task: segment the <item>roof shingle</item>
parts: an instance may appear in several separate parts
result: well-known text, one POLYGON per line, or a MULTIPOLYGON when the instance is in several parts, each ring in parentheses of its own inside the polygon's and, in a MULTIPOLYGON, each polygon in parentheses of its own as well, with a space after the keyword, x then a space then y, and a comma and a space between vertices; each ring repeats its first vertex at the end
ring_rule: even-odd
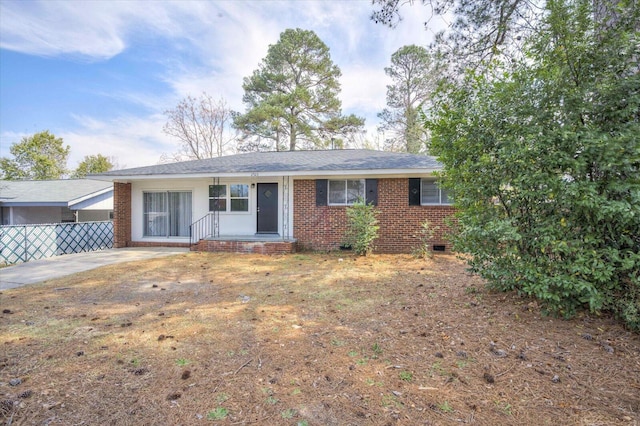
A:
POLYGON ((319 150, 313 151, 259 152, 239 154, 208 159, 188 161, 112 171, 92 176, 93 177, 145 176, 166 175, 182 175, 215 173, 224 174, 228 173, 309 172, 350 171, 367 170, 438 170, 442 168, 441 164, 433 157, 420 155, 369 150, 319 150))
POLYGON ((27 203, 34 204, 38 203, 49 204, 67 204, 68 202, 113 188, 113 185, 109 182, 85 179, 74 179, 72 180, 52 180, 30 181, 0 181, 0 203, 5 205, 13 203, 27 203))

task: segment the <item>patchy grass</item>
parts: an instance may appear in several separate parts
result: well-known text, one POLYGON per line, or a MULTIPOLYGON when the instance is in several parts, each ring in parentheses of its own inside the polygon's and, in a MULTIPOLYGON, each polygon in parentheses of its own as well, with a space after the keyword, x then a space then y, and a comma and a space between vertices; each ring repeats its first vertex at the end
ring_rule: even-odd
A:
POLYGON ((536 303, 516 295, 487 292, 478 278, 467 274, 462 263, 448 255, 422 261, 409 256, 352 257, 344 254, 300 254, 283 256, 188 253, 175 256, 107 267, 0 293, 0 400, 0 419, 11 424, 190 424, 215 421, 225 424, 341 425, 345 424, 398 425, 464 423, 487 424, 619 424, 638 425, 640 420, 640 339, 609 318, 584 315, 570 321, 542 316, 536 303))

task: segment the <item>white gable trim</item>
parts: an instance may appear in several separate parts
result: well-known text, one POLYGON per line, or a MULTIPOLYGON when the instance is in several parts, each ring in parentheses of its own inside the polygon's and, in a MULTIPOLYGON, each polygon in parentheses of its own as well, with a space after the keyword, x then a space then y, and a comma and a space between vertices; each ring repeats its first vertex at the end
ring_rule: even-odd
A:
MULTIPOLYGON (((113 187, 108 187, 104 189, 99 191, 98 191, 79 197, 75 199, 69 200, 68 205, 70 207, 74 205, 90 199, 96 197, 106 194, 110 192, 113 193, 113 187)), ((113 194, 110 195, 113 196, 113 194)), ((101 199, 103 198, 102 196, 101 199)))

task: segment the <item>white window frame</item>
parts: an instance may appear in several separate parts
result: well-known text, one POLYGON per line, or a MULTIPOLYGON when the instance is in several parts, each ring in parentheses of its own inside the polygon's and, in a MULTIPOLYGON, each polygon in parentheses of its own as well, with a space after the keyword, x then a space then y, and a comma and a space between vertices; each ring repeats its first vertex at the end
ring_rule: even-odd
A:
POLYGON ((211 212, 216 210, 211 210, 211 201, 215 199, 225 199, 225 210, 218 210, 219 213, 240 214, 250 214, 251 203, 250 200, 251 199, 250 195, 251 193, 249 184, 241 183, 229 183, 227 184, 209 185, 209 194, 211 193, 211 187, 216 186, 225 186, 225 193, 224 197, 213 197, 209 195, 209 210, 211 212), (231 186, 246 186, 246 196, 241 197, 235 196, 236 197, 231 196, 231 186), (232 200, 246 200, 247 210, 231 210, 232 200))
POLYGON ((354 204, 359 199, 365 200, 366 194, 366 184, 365 179, 332 179, 328 180, 327 193, 327 204, 330 206, 350 206, 354 204), (337 203, 331 201, 331 196, 332 192, 331 187, 332 182, 344 182, 344 202, 337 203), (349 182, 355 182, 358 181, 361 189, 361 193, 359 193, 357 198, 349 201, 349 182))
POLYGON ((436 179, 422 178, 420 182, 420 201, 421 205, 452 205, 452 198, 448 191, 440 188, 436 179), (435 185, 437 192, 438 202, 424 202, 424 198, 425 182, 431 185, 435 185), (444 197, 445 201, 442 201, 444 197))

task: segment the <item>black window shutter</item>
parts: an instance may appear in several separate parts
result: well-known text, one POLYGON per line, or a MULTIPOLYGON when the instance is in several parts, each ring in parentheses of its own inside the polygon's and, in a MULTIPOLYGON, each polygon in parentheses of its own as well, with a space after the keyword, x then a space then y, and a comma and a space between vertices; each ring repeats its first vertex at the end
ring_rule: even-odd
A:
POLYGON ((377 207, 378 201, 378 179, 365 179, 366 204, 371 204, 377 207))
POLYGON ((324 179, 316 179, 316 206, 326 206, 328 201, 328 197, 327 193, 328 189, 328 180, 324 179))
POLYGON ((421 193, 420 195, 421 179, 419 178, 408 178, 409 192, 409 205, 421 205, 421 193))

